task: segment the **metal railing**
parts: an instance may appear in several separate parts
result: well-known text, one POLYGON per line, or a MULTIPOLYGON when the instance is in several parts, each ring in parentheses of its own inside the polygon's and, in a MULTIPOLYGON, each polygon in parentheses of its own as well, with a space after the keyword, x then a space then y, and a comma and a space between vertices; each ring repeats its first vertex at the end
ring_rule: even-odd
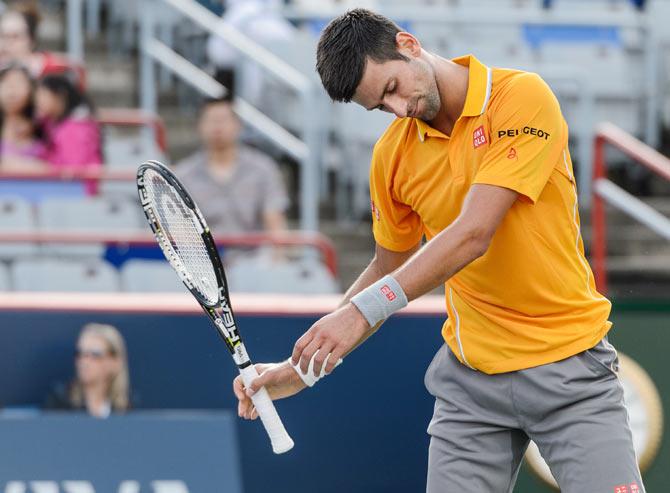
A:
POLYGON ((605 202, 618 209, 651 229, 670 242, 670 219, 607 179, 607 164, 605 158, 605 144, 613 146, 637 163, 670 182, 670 159, 611 123, 604 123, 598 126, 594 142, 593 187, 592 224, 593 237, 592 244, 592 261, 596 283, 600 292, 607 293, 607 236, 605 202))
POLYGON ((83 61, 84 57, 83 19, 83 0, 67 0, 66 6, 67 28, 67 40, 66 38, 68 57, 73 60, 83 61))
MULTIPOLYGON (((215 236, 215 243, 220 247, 255 247, 266 246, 289 247, 306 247, 318 251, 322 258, 323 263, 335 279, 338 275, 338 262, 335 248, 331 240, 321 233, 292 231, 279 233, 246 233, 219 235, 215 236)), ((44 244, 53 243, 73 245, 90 244, 99 244, 119 246, 129 246, 158 247, 154 236, 150 233, 128 233, 116 232, 112 234, 100 232, 71 231, 67 232, 45 230, 34 232, 3 230, 0 234, 0 244, 23 244, 27 243, 44 244)))
POLYGON ((300 228, 307 231, 317 231, 318 225, 319 182, 317 152, 319 142, 317 122, 314 110, 316 106, 316 94, 314 84, 301 73, 239 31, 221 22, 221 19, 193 0, 143 0, 142 5, 140 46, 141 50, 140 75, 140 87, 141 107, 147 112, 157 112, 156 74, 154 64, 158 63, 186 83, 209 97, 220 97, 226 94, 226 88, 208 74, 187 60, 155 37, 155 13, 158 8, 171 8, 212 35, 220 36, 243 56, 256 63, 298 94, 302 104, 303 119, 302 138, 296 137, 240 97, 235 97, 235 111, 244 122, 294 158, 300 163, 300 228))

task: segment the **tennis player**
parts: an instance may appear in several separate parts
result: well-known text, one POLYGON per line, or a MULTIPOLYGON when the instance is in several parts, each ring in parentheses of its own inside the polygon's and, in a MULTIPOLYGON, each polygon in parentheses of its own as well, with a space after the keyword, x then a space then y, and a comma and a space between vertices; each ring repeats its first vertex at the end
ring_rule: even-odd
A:
POLYGON ((296 342, 291 361, 258 367, 264 373, 246 390, 238 379, 234 384, 241 417, 255 417, 248 395, 265 385, 274 399, 292 395, 334 369, 336 362, 372 335, 384 320, 409 302, 445 283, 447 318, 442 330, 445 342, 428 368, 424 381, 436 404, 428 430, 430 438, 427 492, 511 492, 529 439, 535 441, 564 493, 636 493, 644 491, 617 372, 617 354, 607 340, 611 303, 596 291, 593 275, 585 257, 580 228, 575 181, 568 146, 568 129, 554 94, 538 74, 486 67, 472 55, 449 60, 425 51, 418 40, 385 17, 359 8, 333 20, 324 30, 318 46, 317 69, 330 98, 392 113, 398 116, 375 145, 370 172, 370 188, 376 255, 347 293, 340 308, 319 320, 296 342))

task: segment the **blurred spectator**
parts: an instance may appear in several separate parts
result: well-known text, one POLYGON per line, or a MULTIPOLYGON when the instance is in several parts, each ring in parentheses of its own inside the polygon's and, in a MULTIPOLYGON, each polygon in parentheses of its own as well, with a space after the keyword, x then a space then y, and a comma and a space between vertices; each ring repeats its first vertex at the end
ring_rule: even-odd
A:
POLYGON ((34 93, 34 83, 25 67, 17 64, 12 64, 0 72, 0 168, 4 170, 12 170, 43 169, 47 166, 44 161, 46 154, 46 149, 42 139, 41 129, 35 124, 33 99, 34 93))
POLYGON ((76 73, 67 59, 54 53, 37 51, 37 31, 40 20, 40 15, 36 2, 25 1, 13 4, 2 15, 0 19, 0 62, 5 63, 16 61, 24 64, 34 78, 39 78, 47 74, 68 73, 74 78, 77 83, 83 85, 82 74, 76 73))
POLYGON ((277 164, 269 157, 259 151, 239 143, 239 136, 242 126, 230 100, 206 100, 199 117, 198 132, 205 148, 177 164, 176 173, 197 202, 210 226, 219 233, 262 231, 279 232, 286 229, 285 211, 288 205, 288 197, 277 164))
POLYGON ((100 135, 100 130, 96 121, 93 116, 93 108, 85 95, 66 77, 62 75, 47 75, 38 82, 35 101, 37 115, 43 126, 45 139, 47 147, 46 160, 53 168, 67 168, 98 167, 102 162, 100 135))
POLYGON ((112 413, 122 413, 128 410, 130 405, 129 377, 126 348, 123 338, 117 329, 110 325, 90 323, 83 327, 77 342, 75 362, 76 376, 69 385, 58 384, 47 399, 45 408, 53 410, 72 410, 85 411, 94 417, 105 418, 112 413))
MULTIPOLYGON (((296 28, 281 15, 282 0, 228 0, 221 23, 234 28, 258 43, 266 47, 270 47, 274 44, 290 41, 295 36, 296 28)), ((250 61, 240 62, 239 52, 219 36, 211 36, 207 45, 207 52, 209 59, 214 65, 217 72, 237 69, 241 79, 237 85, 244 89, 240 96, 264 110, 264 105, 261 101, 264 91, 265 75, 257 63, 250 61)))

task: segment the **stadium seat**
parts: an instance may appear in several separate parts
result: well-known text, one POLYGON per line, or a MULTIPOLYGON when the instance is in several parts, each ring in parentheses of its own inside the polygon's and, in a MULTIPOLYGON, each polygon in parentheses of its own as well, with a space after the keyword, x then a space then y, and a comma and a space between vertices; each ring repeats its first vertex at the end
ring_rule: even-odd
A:
MULTIPOLYGON (((0 232, 31 233, 35 233, 35 221, 31 203, 21 197, 3 196, 0 199, 0 232)), ((0 242, 0 259, 12 259, 19 256, 34 255, 37 250, 37 246, 33 243, 4 243, 0 242)))
POLYGON ((9 291, 11 290, 11 285, 9 272, 7 267, 4 263, 0 263, 0 292, 9 291))
POLYGON ((186 292, 186 289, 175 273, 171 266, 165 261, 153 260, 142 260, 136 259, 125 262, 120 272, 121 280, 121 287, 122 291, 131 292, 186 292))
POLYGON ((167 149, 165 125, 158 115, 131 108, 103 108, 98 111, 97 119, 103 133, 104 151, 105 160, 108 167, 119 168, 136 168, 139 163, 148 159, 156 159, 165 162, 167 149))
MULTIPOLYGON (((164 163, 169 164, 169 160, 166 155, 155 140, 146 138, 141 132, 131 135, 124 135, 108 127, 105 131, 105 148, 104 152, 107 167, 116 171, 135 171, 139 164, 147 160, 157 160, 164 163)), ((137 188, 134 181, 105 181, 100 184, 100 194, 109 198, 124 199, 137 198, 137 188)))
POLYGON ((163 162, 166 160, 166 156, 152 140, 149 144, 141 135, 134 135, 132 136, 122 136, 106 137, 104 154, 109 167, 117 169, 122 168, 135 168, 144 161, 150 159, 158 160, 163 162))
MULTIPOLYGON (((135 233, 139 231, 146 232, 146 224, 143 219, 140 207, 133 201, 119 198, 97 197, 79 199, 47 199, 38 205, 38 225, 40 229, 49 231, 109 234, 111 232, 118 232, 135 233)), ((79 256, 89 256, 96 257, 102 255, 104 245, 80 245, 50 244, 43 246, 43 252, 54 255, 79 256)))
POLYGON ((339 292, 339 286, 326 267, 320 261, 310 259, 291 261, 286 260, 282 261, 274 260, 269 256, 260 256, 238 259, 227 268, 226 273, 230 290, 234 292, 259 293, 326 294, 339 292))
POLYGON ((26 200, 34 203, 38 203, 47 198, 62 197, 68 198, 77 197, 83 197, 87 195, 86 184, 80 181, 43 180, 7 179, 0 180, 0 196, 7 196, 20 197, 26 200))
POLYGON ((16 291, 40 291, 91 292, 114 292, 119 290, 119 278, 116 270, 106 262, 95 259, 78 261, 53 258, 28 258, 14 261, 11 268, 12 285, 16 291))
MULTIPOLYGON (((169 160, 166 153, 167 147, 165 126, 162 120, 158 115, 132 108, 99 108, 97 115, 97 120, 102 130, 106 167, 115 171, 134 171, 141 162, 150 159, 158 160, 167 164, 169 160)), ((137 190, 134 180, 129 181, 103 181, 99 187, 100 195, 125 199, 137 197, 137 190)))

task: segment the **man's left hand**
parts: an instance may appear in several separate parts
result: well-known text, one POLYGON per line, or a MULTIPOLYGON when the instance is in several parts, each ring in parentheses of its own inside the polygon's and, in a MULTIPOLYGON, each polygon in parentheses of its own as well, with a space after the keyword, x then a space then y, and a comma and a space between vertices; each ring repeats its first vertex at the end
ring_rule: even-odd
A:
POLYGON ((292 363, 299 364, 303 374, 308 371, 309 364, 314 354, 318 351, 314 361, 313 371, 315 376, 319 375, 323 364, 327 357, 326 373, 332 372, 338 360, 342 358, 357 346, 359 342, 366 338, 371 328, 363 316, 353 304, 348 303, 342 307, 318 320, 296 343, 292 355, 292 363))

